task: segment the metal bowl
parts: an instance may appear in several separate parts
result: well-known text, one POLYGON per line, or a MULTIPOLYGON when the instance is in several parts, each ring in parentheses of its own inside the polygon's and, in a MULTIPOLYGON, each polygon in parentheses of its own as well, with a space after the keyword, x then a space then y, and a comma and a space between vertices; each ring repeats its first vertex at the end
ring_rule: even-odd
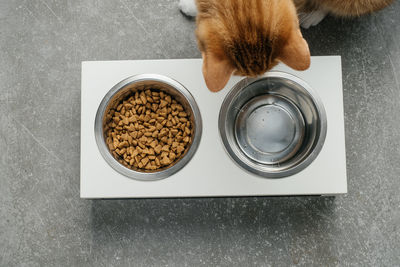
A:
POLYGON ((269 72, 261 77, 245 79, 236 84, 226 97, 222 105, 219 116, 219 130, 224 145, 231 158, 243 168, 248 171, 267 178, 280 178, 289 176, 299 172, 305 168, 317 157, 323 146, 326 137, 327 125, 326 113, 322 103, 318 96, 307 83, 299 78, 284 72, 269 72))
POLYGON ((98 109, 95 120, 95 137, 100 152, 103 157, 110 166, 120 173, 130 178, 147 181, 163 179, 168 177, 180 170, 188 163, 195 153, 200 142, 202 131, 202 122, 200 112, 196 102, 191 94, 183 85, 168 77, 155 74, 143 74, 130 77, 116 84, 104 97, 98 109), (120 101, 128 96, 133 94, 137 91, 145 90, 151 88, 156 89, 167 93, 175 98, 185 109, 189 116, 188 117, 193 127, 192 132, 192 141, 182 156, 174 164, 155 171, 141 171, 128 168, 118 162, 109 151, 105 141, 105 137, 104 126, 106 122, 106 115, 110 108, 116 108, 120 101))

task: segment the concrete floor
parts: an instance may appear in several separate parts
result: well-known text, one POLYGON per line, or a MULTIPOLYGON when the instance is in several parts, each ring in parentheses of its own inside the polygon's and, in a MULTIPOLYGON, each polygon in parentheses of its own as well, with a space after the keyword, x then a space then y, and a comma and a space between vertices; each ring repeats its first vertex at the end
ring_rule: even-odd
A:
POLYGON ((328 18, 316 27, 304 31, 313 55, 342 55, 343 71, 349 193, 345 196, 319 198, 315 197, 233 198, 212 199, 84 200, 79 199, 80 109, 80 82, 81 60, 94 60, 177 58, 200 57, 193 34, 194 23, 181 15, 177 7, 177 0, 154 0, 118 1, 90 0, 80 1, 30 0, 12 1, 0 0, 0 262, 0 266, 157 266, 162 265, 177 266, 212 265, 231 266, 267 265, 276 266, 299 265, 333 266, 337 265, 384 266, 400 265, 400 115, 400 1, 383 11, 351 22, 328 18))

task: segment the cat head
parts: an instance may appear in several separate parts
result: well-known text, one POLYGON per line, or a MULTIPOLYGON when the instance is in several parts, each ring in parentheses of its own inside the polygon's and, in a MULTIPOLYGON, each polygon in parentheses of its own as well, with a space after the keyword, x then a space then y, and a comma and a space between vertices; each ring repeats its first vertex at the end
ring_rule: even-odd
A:
POLYGON ((196 32, 199 48, 202 53, 203 61, 203 75, 208 88, 212 91, 219 91, 225 86, 232 74, 243 76, 253 77, 263 74, 281 61, 295 70, 306 70, 310 64, 310 54, 307 42, 303 38, 299 28, 299 23, 294 5, 291 0, 197 0, 199 12, 197 19, 197 27, 196 32))

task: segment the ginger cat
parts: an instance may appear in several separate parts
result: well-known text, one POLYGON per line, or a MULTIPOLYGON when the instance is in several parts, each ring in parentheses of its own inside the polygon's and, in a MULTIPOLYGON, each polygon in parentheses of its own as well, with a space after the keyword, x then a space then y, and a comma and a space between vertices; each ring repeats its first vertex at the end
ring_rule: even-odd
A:
POLYGON ((310 54, 307 42, 303 38, 299 26, 299 15, 303 27, 308 27, 316 24, 322 20, 326 14, 330 13, 340 16, 356 16, 372 12, 381 9, 390 4, 394 0, 196 0, 181 0, 179 5, 182 11, 189 16, 197 16, 196 21, 197 25, 196 34, 199 48, 203 58, 203 74, 207 86, 210 90, 215 92, 223 89, 232 74, 253 77, 264 73, 281 62, 296 70, 306 70, 310 64, 310 54))

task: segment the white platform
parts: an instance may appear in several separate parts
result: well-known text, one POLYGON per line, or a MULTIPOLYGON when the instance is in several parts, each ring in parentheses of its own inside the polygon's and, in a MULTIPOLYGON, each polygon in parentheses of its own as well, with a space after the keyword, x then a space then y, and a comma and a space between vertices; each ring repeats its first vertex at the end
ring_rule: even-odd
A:
POLYGON ((296 72, 282 65, 275 68, 295 75, 306 81, 321 97, 327 113, 328 129, 325 143, 322 150, 314 162, 298 174, 283 179, 268 179, 259 177, 245 171, 235 164, 225 151, 218 132, 218 113, 223 100, 230 88, 242 78, 233 76, 225 89, 218 93, 210 93, 206 87, 202 76, 200 59, 165 60, 125 61, 99 61, 82 63, 81 123, 81 198, 88 198, 200 197, 213 196, 319 195, 327 195, 347 193, 343 102, 341 68, 341 59, 337 55, 328 57, 313 57, 310 69, 303 72, 296 72), (154 73, 166 75, 182 83, 193 95, 200 109, 203 122, 203 132, 199 148, 190 162, 181 170, 172 176, 163 180, 150 182, 133 180, 122 175, 113 170, 102 157, 97 147, 94 135, 94 122, 97 109, 104 95, 116 84, 127 77, 143 73, 154 73))

